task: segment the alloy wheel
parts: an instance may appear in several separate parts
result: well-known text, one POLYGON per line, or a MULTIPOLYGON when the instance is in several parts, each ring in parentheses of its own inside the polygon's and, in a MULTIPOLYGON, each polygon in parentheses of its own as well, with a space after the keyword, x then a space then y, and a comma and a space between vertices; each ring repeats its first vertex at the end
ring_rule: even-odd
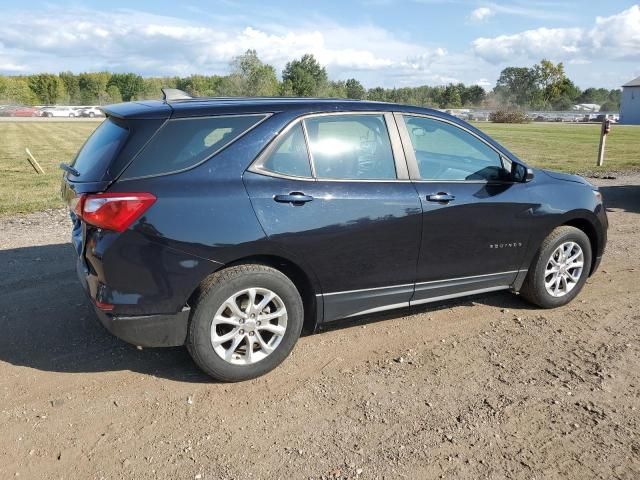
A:
POLYGON ((234 365, 249 365, 261 361, 274 351, 283 339, 287 326, 287 312, 284 302, 275 292, 264 288, 247 288, 236 293, 227 299, 216 312, 211 325, 211 343, 216 354, 224 360, 234 365))
POLYGON ((563 243, 556 248, 551 255, 546 265, 544 278, 545 288, 550 295, 557 298, 565 296, 576 287, 581 278, 584 268, 584 254, 579 244, 572 241, 568 241, 563 243))

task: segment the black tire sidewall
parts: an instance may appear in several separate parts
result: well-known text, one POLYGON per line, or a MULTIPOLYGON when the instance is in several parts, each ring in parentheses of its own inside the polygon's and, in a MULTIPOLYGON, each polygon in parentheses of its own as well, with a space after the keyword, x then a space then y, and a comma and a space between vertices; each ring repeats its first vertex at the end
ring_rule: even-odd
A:
POLYGON ((581 291, 588 278, 592 259, 592 251, 589 239, 581 230, 573 229, 555 238, 557 239, 550 243, 541 251, 537 261, 533 287, 537 290, 536 295, 543 307, 550 308, 555 308, 566 304, 572 301, 581 291), (547 292, 545 286, 545 270, 550 257, 557 247, 568 241, 572 241, 578 244, 583 251, 584 263, 582 274, 578 283, 567 295, 560 297, 554 297, 547 292))
POLYGON ((189 330, 189 350, 197 364, 210 375, 218 380, 230 382, 248 380, 262 375, 278 366, 290 353, 298 339, 302 330, 304 314, 303 305, 297 289, 287 277, 276 270, 268 271, 262 270, 244 270, 223 283, 215 284, 201 295, 191 319, 189 330), (280 296, 287 310, 287 326, 285 334, 275 351, 262 360, 252 365, 233 365, 224 360, 215 352, 211 343, 211 327, 214 316, 221 304, 237 292, 252 287, 266 288, 280 296))

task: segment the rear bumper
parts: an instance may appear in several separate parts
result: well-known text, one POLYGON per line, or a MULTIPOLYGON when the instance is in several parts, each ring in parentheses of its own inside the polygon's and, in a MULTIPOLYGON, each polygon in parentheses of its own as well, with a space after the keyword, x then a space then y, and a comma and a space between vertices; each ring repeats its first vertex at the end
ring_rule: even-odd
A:
POLYGON ((131 344, 144 347, 162 347, 181 346, 185 344, 190 310, 186 309, 174 315, 125 316, 113 316, 95 308, 99 320, 106 329, 115 336, 131 344))
POLYGON ((162 347, 183 346, 186 341, 190 309, 186 308, 175 314, 138 315, 132 316, 112 315, 99 309, 94 304, 87 279, 87 274, 79 258, 76 267, 78 277, 83 288, 92 304, 100 322, 110 333, 126 342, 143 347, 162 347))

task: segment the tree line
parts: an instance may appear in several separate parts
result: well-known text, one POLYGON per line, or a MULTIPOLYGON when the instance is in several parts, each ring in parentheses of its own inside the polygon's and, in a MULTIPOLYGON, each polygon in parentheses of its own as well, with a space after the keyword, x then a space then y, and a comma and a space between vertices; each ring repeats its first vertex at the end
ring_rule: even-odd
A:
POLYGON ((261 61, 255 50, 249 50, 244 54, 231 59, 229 75, 205 75, 146 77, 133 73, 92 72, 75 74, 71 72, 47 73, 19 76, 0 76, 0 104, 49 105, 58 104, 81 105, 106 104, 139 99, 159 98, 161 87, 177 88, 196 96, 304 96, 365 99, 441 108, 478 107, 507 107, 525 109, 547 109, 566 110, 576 103, 591 103, 604 104, 602 110, 618 110, 621 91, 591 88, 582 91, 566 76, 563 65, 544 60, 532 67, 508 67, 502 71, 494 89, 488 92, 481 86, 449 83, 448 85, 393 88, 378 87, 367 89, 355 77, 345 81, 329 79, 325 68, 310 53, 288 62, 278 78, 274 67, 261 61))

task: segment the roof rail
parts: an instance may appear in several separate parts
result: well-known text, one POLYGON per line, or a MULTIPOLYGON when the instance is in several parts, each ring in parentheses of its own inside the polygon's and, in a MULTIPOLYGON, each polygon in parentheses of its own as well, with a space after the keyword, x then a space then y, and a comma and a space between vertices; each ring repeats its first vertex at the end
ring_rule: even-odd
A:
POLYGON ((172 88, 162 88, 161 90, 163 93, 163 99, 168 102, 175 100, 180 100, 190 99, 194 98, 187 93, 181 90, 172 88))

